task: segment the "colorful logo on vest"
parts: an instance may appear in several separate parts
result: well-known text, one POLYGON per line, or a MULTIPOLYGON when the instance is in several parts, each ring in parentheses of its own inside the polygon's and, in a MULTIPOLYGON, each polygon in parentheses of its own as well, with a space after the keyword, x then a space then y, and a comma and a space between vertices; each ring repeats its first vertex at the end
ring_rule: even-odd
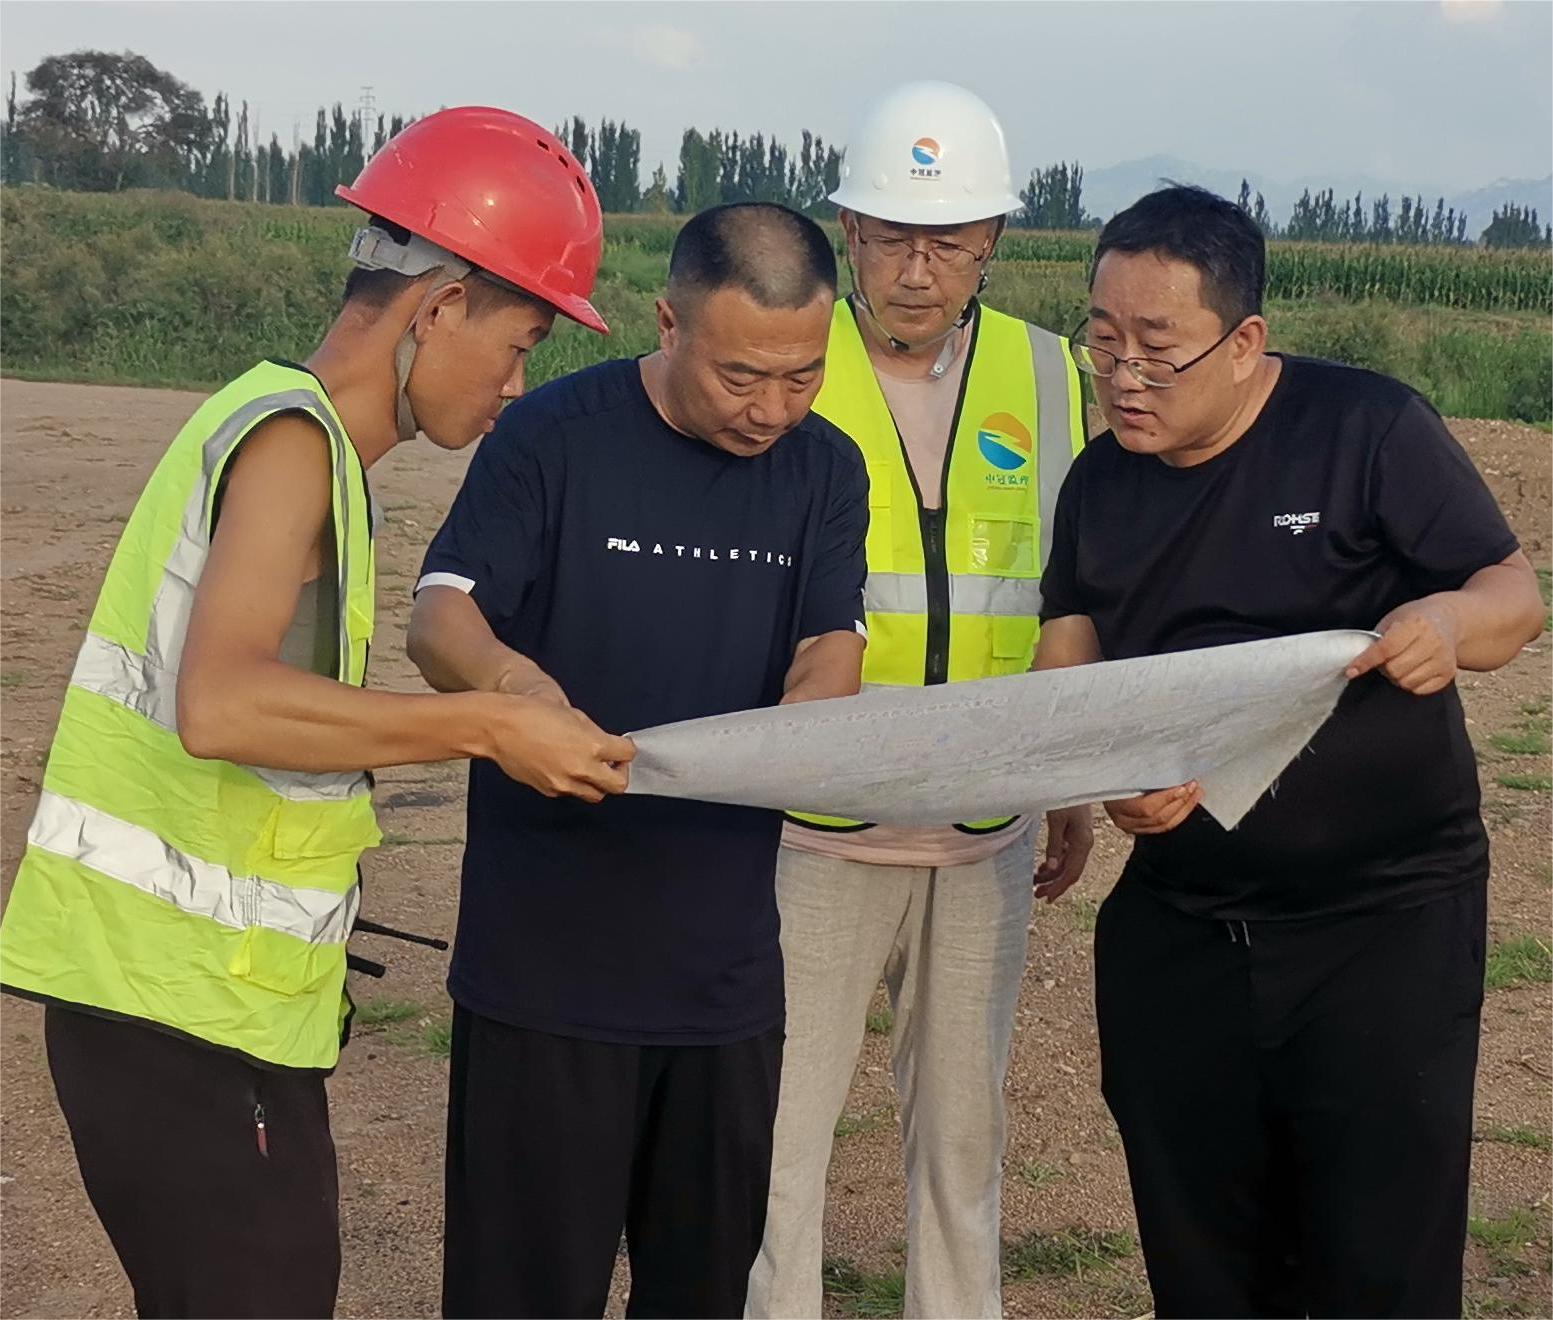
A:
POLYGON ((978 443, 982 456, 995 467, 1003 471, 1014 471, 1028 463, 1033 450, 1032 437, 1024 425, 1013 415, 999 412, 987 417, 978 430, 978 443))
POLYGON ((935 165, 938 161, 941 153, 940 143, 933 139, 926 136, 917 140, 913 145, 911 150, 913 159, 917 165, 926 167, 935 165))

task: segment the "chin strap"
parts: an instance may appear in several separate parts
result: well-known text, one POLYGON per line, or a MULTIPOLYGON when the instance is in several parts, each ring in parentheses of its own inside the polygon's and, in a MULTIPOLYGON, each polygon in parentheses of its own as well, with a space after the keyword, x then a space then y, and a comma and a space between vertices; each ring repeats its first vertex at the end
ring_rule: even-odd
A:
MULTIPOLYGON (((942 347, 929 373, 935 379, 942 378, 956 359, 959 346, 957 335, 972 319, 977 301, 974 295, 953 323, 937 335, 916 343, 901 340, 890 334, 874 311, 860 288, 855 287, 850 299, 855 309, 859 307, 893 350, 899 353, 916 352, 942 341, 942 347)), ((985 284, 985 274, 983 274, 982 288, 985 284)))
POLYGON ((383 229, 369 225, 358 230, 352 241, 349 256, 354 264, 365 269, 388 269, 412 279, 438 270, 445 278, 428 290, 395 350, 394 357, 396 381, 396 427, 398 442, 403 443, 415 437, 420 430, 409 401, 407 385, 418 347, 415 335, 415 323, 431 298, 447 284, 466 279, 475 269, 473 265, 419 236, 411 233, 405 242, 398 242, 383 229))
POLYGON ((886 328, 872 307, 858 280, 848 251, 847 262, 853 289, 848 298, 855 310, 860 308, 878 332, 895 352, 902 353, 915 352, 942 342, 943 346, 930 371, 931 378, 938 379, 943 377, 956 358, 959 344, 956 336, 972 319, 979 296, 988 285, 988 273, 985 266, 981 269, 977 289, 953 323, 940 333, 920 342, 913 343, 896 338, 886 328))

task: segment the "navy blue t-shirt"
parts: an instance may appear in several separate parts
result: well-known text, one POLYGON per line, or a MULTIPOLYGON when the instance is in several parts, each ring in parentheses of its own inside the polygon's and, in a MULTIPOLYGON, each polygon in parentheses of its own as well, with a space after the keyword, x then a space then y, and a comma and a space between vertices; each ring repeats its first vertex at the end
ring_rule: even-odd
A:
MULTIPOLYGON (((615 361, 558 380, 508 407, 472 462, 461 491, 426 556, 422 577, 466 588, 501 641, 530 658, 558 682, 572 703, 610 733, 776 704, 797 645, 804 638, 861 627, 867 517, 867 472, 854 442, 815 414, 753 459, 731 455, 666 426, 648 400, 636 361, 615 361)), ((471 764, 461 906, 449 985, 455 1001, 473 1012, 520 1027, 611 1042, 712 1044, 747 1038, 777 1027, 785 1016, 773 875, 782 819, 775 812, 641 796, 614 797, 599 805, 545 797, 505 776, 494 762, 471 764)))

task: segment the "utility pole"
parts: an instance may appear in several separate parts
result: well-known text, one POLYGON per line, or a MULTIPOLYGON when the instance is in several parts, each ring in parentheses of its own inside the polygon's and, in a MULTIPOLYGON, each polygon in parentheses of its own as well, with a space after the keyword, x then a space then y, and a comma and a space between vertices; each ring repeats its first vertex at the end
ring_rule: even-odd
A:
POLYGON ((364 160, 371 155, 372 126, 375 121, 376 104, 373 85, 361 85, 358 111, 360 139, 362 143, 364 160))

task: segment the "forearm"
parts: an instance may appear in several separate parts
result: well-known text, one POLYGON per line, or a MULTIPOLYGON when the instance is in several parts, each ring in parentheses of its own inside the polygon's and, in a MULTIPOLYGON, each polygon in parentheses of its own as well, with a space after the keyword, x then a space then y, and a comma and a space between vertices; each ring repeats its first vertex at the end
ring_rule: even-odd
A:
POLYGON ((1513 659, 1524 645, 1539 636, 1546 615, 1533 569, 1519 551, 1509 559, 1476 572, 1458 591, 1441 593, 1425 600, 1442 605, 1449 612, 1456 629, 1456 663, 1463 669, 1478 671, 1495 670, 1513 659))
POLYGON ((861 690, 861 669, 865 643, 857 633, 836 631, 803 641, 784 680, 784 693, 780 704, 795 704, 801 702, 853 695, 861 690))
POLYGON ((474 691, 524 693, 555 685, 536 663, 499 640, 473 600, 455 587, 434 586, 424 589, 416 599, 407 639, 407 653, 428 684, 441 693, 474 691))
POLYGON ((244 662, 229 662, 224 672, 198 669, 180 676, 178 688, 179 734, 186 749, 194 756, 287 770, 321 773, 489 755, 493 697, 480 693, 441 695, 365 691, 272 659, 258 657, 244 662))

